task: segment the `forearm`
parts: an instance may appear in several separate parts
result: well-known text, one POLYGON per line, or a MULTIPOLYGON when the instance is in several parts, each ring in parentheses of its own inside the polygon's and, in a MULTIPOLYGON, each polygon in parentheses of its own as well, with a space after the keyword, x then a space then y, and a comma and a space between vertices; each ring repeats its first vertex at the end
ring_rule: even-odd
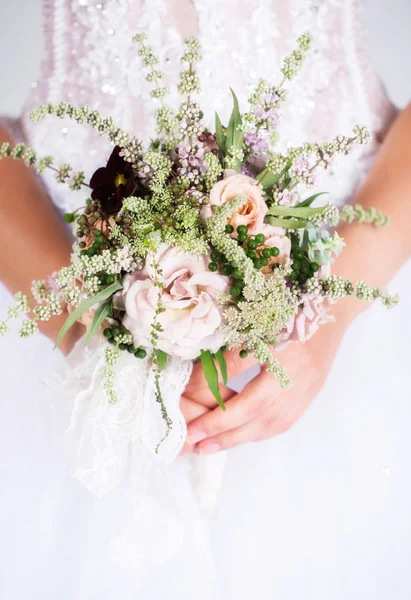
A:
MULTIPOLYGON (((30 295, 31 282, 35 279, 43 279, 70 262, 71 244, 70 236, 32 171, 20 161, 2 160, 0 164, 0 216, 2 227, 2 233, 0 237, 0 277, 3 282, 12 292, 21 291, 30 295)), ((48 322, 39 324, 43 333, 54 340, 67 316, 64 312, 60 317, 54 317, 48 322)), ((67 351, 79 333, 79 328, 75 327, 61 349, 67 351)), ((0 128, 0 144, 5 141, 11 141, 4 129, 0 128)))
MULTIPOLYGON (((411 255, 411 238, 409 226, 411 219, 411 105, 401 113, 392 127, 383 145, 375 163, 368 177, 354 199, 354 203, 359 203, 365 208, 373 206, 391 219, 388 226, 382 229, 373 226, 357 224, 345 225, 341 228, 340 234, 344 239, 347 245, 336 262, 334 272, 339 275, 352 280, 364 280, 369 284, 384 288, 396 272, 411 255)), ((352 298, 347 298, 339 303, 335 310, 339 318, 348 325, 358 314, 367 308, 367 304, 352 298)))

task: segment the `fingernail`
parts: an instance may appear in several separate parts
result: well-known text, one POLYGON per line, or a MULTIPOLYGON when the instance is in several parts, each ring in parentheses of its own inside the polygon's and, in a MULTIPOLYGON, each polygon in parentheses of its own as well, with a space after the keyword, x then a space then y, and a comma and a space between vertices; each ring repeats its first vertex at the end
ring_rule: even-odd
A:
POLYGON ((207 438, 207 433, 200 431, 199 431, 189 434, 186 440, 186 444, 191 445, 193 445, 207 438))
POLYGON ((212 454, 217 452, 221 450, 221 446, 218 444, 214 442, 210 442, 210 443, 202 445, 202 446, 198 448, 198 453, 201 454, 212 454))

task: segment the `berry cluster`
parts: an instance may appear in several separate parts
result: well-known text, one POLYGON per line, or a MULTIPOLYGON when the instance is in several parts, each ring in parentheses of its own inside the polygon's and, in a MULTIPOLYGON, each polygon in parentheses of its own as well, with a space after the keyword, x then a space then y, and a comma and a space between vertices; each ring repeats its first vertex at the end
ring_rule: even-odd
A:
MULTIPOLYGON (((266 240, 265 235, 261 233, 250 236, 246 225, 239 225, 236 230, 237 236, 236 240, 243 249, 247 257, 253 261, 254 267, 258 270, 268 267, 270 258, 279 256, 280 252, 279 248, 275 247, 268 248, 263 246, 266 240)), ((224 254, 214 249, 210 254, 211 261, 209 265, 209 270, 215 272, 219 270, 224 276, 232 276, 234 283, 230 290, 230 295, 241 300, 242 292, 244 285, 244 275, 240 269, 236 268, 226 260, 224 254)), ((225 228, 226 234, 230 235, 234 233, 234 228, 231 224, 227 224, 225 228)))
POLYGON ((146 358, 147 354, 145 349, 141 347, 137 348, 131 343, 126 343, 124 342, 118 343, 117 339, 118 340, 122 333, 120 328, 118 325, 104 329, 103 333, 107 340, 110 344, 115 345, 122 351, 126 351, 133 355, 137 358, 142 359, 146 358))
POLYGON ((320 264, 316 262, 312 262, 305 251, 300 247, 298 234, 294 233, 290 234, 292 244, 291 248, 292 268, 292 272, 288 277, 293 281, 297 282, 301 285, 305 284, 320 268, 320 264))

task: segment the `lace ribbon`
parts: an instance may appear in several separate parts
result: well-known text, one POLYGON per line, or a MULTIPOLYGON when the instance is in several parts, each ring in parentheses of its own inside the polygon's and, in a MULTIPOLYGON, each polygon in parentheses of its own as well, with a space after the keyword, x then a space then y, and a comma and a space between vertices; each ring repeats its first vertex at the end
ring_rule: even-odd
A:
MULTIPOLYGON (((111 559, 143 573, 149 567, 172 558, 183 545, 187 520, 183 506, 189 494, 197 496, 197 506, 208 511, 215 508, 218 490, 221 486, 225 459, 224 455, 208 457, 195 456, 176 461, 186 438, 186 423, 180 409, 180 397, 192 373, 192 362, 170 359, 167 367, 162 373, 160 382, 167 411, 173 422, 172 430, 159 446, 165 434, 165 424, 155 397, 154 374, 148 359, 139 360, 127 353, 122 353, 115 367, 118 402, 110 405, 104 392, 104 337, 95 338, 86 348, 81 339, 68 358, 64 371, 54 375, 46 384, 56 392, 59 404, 54 406, 58 439, 62 442, 70 463, 71 474, 99 499, 124 482, 128 487, 127 506, 117 508, 128 515, 123 530, 116 535, 109 549, 111 559)), ((197 526, 201 531, 201 519, 197 518, 197 526)))

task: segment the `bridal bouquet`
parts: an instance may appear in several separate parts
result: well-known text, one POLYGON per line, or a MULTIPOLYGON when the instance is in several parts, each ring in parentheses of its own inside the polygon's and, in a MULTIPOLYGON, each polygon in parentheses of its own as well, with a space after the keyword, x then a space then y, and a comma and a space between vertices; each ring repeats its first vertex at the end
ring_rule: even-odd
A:
MULTIPOLYGON (((120 377, 125 368, 144 375, 133 401, 139 403, 138 395, 159 409, 163 426, 154 446, 157 452, 173 428, 173 417, 168 408, 168 397, 176 380, 176 368, 200 359, 210 389, 223 409, 219 382, 227 383, 224 349, 239 349, 241 358, 250 353, 276 377, 283 388, 292 384, 273 350, 293 341, 305 342, 321 324, 331 319, 330 304, 349 294, 367 302, 380 297, 385 306, 392 307, 399 299, 361 281, 354 283, 332 274, 330 266, 345 244, 341 237, 329 229, 341 222, 362 221, 384 227, 388 220, 376 210, 347 205, 340 210, 329 202, 318 207, 320 192, 301 199, 301 190, 315 186, 317 168, 330 169, 337 154, 348 154, 355 144, 365 144, 370 136, 364 127, 356 127, 350 137, 339 136, 329 141, 289 148, 283 155, 275 150, 282 105, 286 98, 285 84, 300 70, 312 39, 307 33, 298 38, 298 47, 282 64, 283 82, 277 87, 261 79, 249 99, 248 109, 242 113, 234 91, 232 115, 225 126, 216 114, 214 131, 208 131, 203 124, 203 113, 195 97, 201 89, 195 66, 201 55, 197 39, 187 39, 178 89, 183 98, 176 113, 166 103, 167 89, 162 86, 163 72, 143 33, 134 37, 149 81, 153 84, 152 96, 159 105, 156 115, 158 136, 147 145, 121 130, 110 117, 104 119, 94 110, 65 103, 42 106, 31 115, 36 122, 50 114, 88 124, 110 140, 114 147, 106 165, 99 167, 88 182, 83 172, 74 172, 68 163, 55 168, 51 157, 38 158, 34 150, 22 144, 0 146, 0 157, 21 158, 41 174, 45 168, 55 169, 57 180, 85 193, 85 206, 63 217, 73 225, 76 238, 71 263, 45 280, 33 282, 31 299, 19 292, 6 320, 0 322, 0 334, 8 331, 8 321, 28 312, 31 318, 22 322, 20 336, 25 338, 37 332, 39 321, 46 321, 68 309, 69 316, 57 339, 56 346, 76 320, 88 326, 84 344, 99 339, 92 352, 83 350, 81 381, 78 399, 91 387, 104 392, 107 407, 121 403, 132 385, 120 377), (104 354, 104 365, 93 371, 96 354, 104 354), (93 384, 84 383, 87 373, 93 384)), ((185 378, 175 390, 177 404, 185 378)))

